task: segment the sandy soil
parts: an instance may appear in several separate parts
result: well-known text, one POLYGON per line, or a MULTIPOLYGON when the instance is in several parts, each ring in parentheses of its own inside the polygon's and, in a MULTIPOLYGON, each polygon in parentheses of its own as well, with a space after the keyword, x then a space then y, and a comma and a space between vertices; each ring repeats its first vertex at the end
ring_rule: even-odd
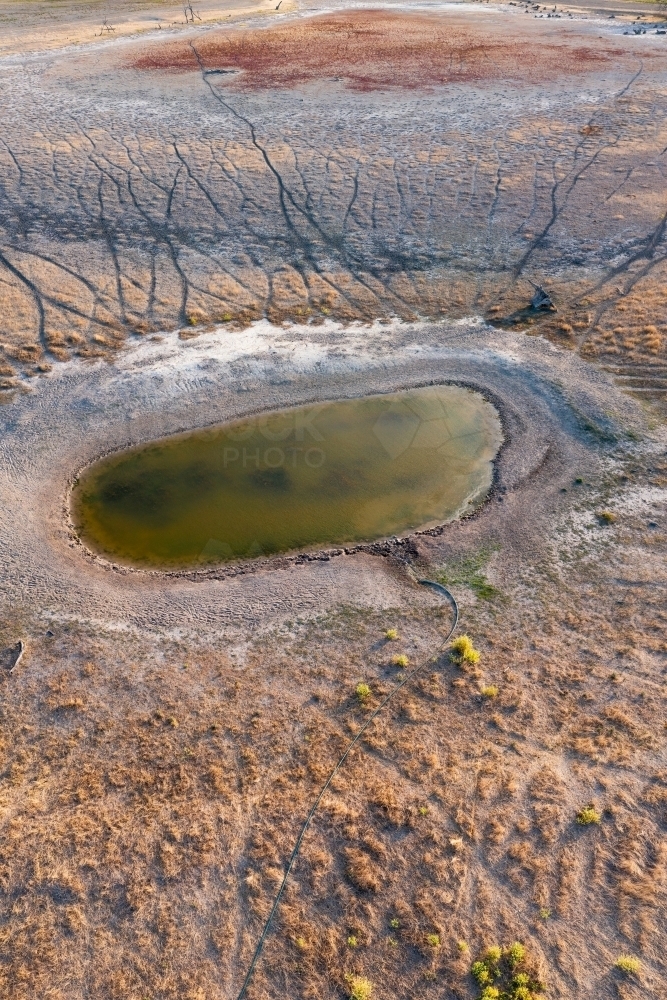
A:
POLYGON ((102 8, 59 6, 52 34, 41 36, 44 7, 28 5, 22 54, 5 29, 0 137, 0 998, 236 999, 306 811, 344 748, 404 669, 392 659, 403 653, 421 672, 383 711, 345 762, 305 841, 248 993, 248 999, 351 997, 356 977, 370 981, 374 1000, 479 996, 470 965, 491 945, 522 941, 547 997, 662 1000, 666 993, 665 35, 634 34, 631 16, 489 4, 436 7, 427 14, 330 9, 222 29, 207 24, 136 35, 149 15, 147 7, 117 7, 118 37, 86 39, 102 8), (268 408, 451 380, 485 391, 499 409, 505 430, 493 494, 474 517, 362 551, 308 555, 174 575, 128 571, 90 557, 72 533, 67 514, 68 487, 84 464, 110 449, 268 408), (440 577, 453 592, 481 660, 457 665, 442 647, 452 614, 415 576, 440 577), (532 282, 545 284, 558 313, 529 314, 532 282), (635 972, 616 967, 619 955, 637 956, 635 972), (27 648, 17 668, 9 651, 20 638, 27 648))

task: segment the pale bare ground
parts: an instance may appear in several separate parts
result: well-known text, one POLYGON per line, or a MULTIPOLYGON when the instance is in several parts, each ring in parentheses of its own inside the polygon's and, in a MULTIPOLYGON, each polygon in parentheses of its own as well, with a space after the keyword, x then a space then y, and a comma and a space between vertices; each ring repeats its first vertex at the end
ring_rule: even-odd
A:
POLYGON ((665 357, 665 37, 652 28, 638 36, 627 22, 599 16, 547 18, 544 8, 461 4, 425 12, 397 9, 309 11, 227 28, 200 25, 5 59, 1 65, 6 96, 0 152, 4 194, 0 215, 0 293, 5 314, 2 383, 5 393, 59 360, 102 355, 157 330, 182 329, 184 337, 223 322, 233 328, 264 316, 272 321, 445 318, 482 314, 506 326, 535 327, 564 347, 603 361, 642 392, 664 397, 665 357), (548 288, 558 312, 525 313, 537 283, 548 288))
POLYGON ((236 999, 302 820, 341 751, 401 673, 395 654, 425 666, 367 731, 318 811, 247 994, 249 998, 350 997, 355 974, 373 984, 373 997, 477 998, 470 964, 492 944, 525 943, 529 970, 551 997, 662 998, 667 994, 664 921, 666 866, 665 654, 666 444, 659 408, 664 351, 663 36, 625 36, 594 19, 572 25, 505 10, 441 12, 433 18, 356 13, 280 21, 278 35, 185 29, 167 41, 124 39, 1 63, 12 98, 2 111, 5 405, 0 407, 0 646, 27 643, 19 667, 1 675, 0 742, 0 997, 236 999), (261 561, 170 577, 115 568, 89 558, 67 524, 67 490, 82 465, 110 449, 278 406, 448 381, 476 387, 497 404, 506 430, 494 492, 477 516, 363 552, 261 561), (458 667, 442 647, 451 609, 413 577, 441 578, 451 587, 481 662, 458 667), (560 311, 545 317, 518 312, 533 292, 528 278, 546 284, 560 311), (620 954, 638 956, 636 974, 615 968, 620 954), (598 822, 582 826, 576 815, 591 804, 598 822), (363 704, 354 692, 361 681, 373 692, 363 704))

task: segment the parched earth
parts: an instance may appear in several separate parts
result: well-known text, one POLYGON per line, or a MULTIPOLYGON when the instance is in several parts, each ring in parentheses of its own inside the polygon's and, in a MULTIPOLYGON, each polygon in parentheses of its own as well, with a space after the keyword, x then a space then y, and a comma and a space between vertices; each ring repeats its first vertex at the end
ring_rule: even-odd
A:
POLYGON ((352 737, 401 678, 397 653, 422 670, 384 709, 344 764, 316 814, 245 996, 349 998, 356 976, 373 984, 373 997, 476 998, 470 963, 490 945, 522 941, 548 997, 662 998, 667 982, 662 914, 665 903, 665 632, 667 527, 665 429, 591 364, 544 341, 478 324, 393 324, 342 328, 329 323, 281 330, 264 323, 232 335, 224 330, 183 343, 175 334, 105 361, 62 364, 1 410, 0 639, 7 649, 22 638, 27 648, 16 670, 0 675, 0 818, 4 845, 0 858, 0 996, 20 1000, 42 993, 61 1000, 104 995, 116 1000, 237 998, 306 812, 352 737), (166 433, 280 405, 450 380, 481 389, 500 407, 505 435, 493 495, 476 516, 371 550, 232 566, 173 576, 111 568, 87 558, 66 524, 66 491, 81 464, 103 451, 166 433), (456 666, 444 646, 452 610, 414 576, 445 579, 459 602, 461 624, 482 654, 479 664, 456 666), (640 960, 636 976, 614 968, 619 954, 640 960), (575 817, 592 802, 597 823, 582 827, 575 817), (354 693, 360 682, 371 690, 362 703, 354 693))
MULTIPOLYGON (((112 628, 135 627, 159 633, 245 635, 283 618, 327 607, 360 586, 360 599, 368 601, 367 580, 343 558, 331 562, 333 578, 326 563, 303 568, 279 557, 210 570, 167 574, 117 567, 96 559, 80 545, 67 516, 68 491, 82 467, 102 454, 165 435, 279 407, 449 381, 468 385, 489 395, 501 409, 507 441, 497 462, 497 489, 522 494, 516 512, 509 496, 488 512, 520 541, 533 515, 539 524, 546 500, 541 476, 528 502, 524 494, 547 459, 567 477, 576 461, 597 463, 585 445, 579 451, 577 435, 589 425, 601 436, 645 430, 641 412, 615 388, 609 376, 538 339, 496 331, 484 324, 453 326, 389 324, 343 331, 331 322, 317 328, 299 327, 284 332, 265 323, 232 340, 224 330, 183 344, 176 336, 159 343, 145 342, 114 364, 61 366, 36 384, 34 390, 0 410, 2 466, 7 471, 0 517, 4 541, 4 567, 0 589, 7 607, 48 618, 106 623, 112 628)), ((555 478, 548 491, 557 491, 555 478)))
POLYGON ((666 265, 667 42, 654 28, 637 35, 629 19, 557 17, 513 4, 494 11, 479 5, 422 13, 394 9, 294 15, 280 21, 217 28, 205 25, 146 36, 5 57, 0 67, 5 98, 0 156, 0 298, 3 308, 3 388, 60 359, 101 355, 128 340, 158 330, 198 331, 214 324, 242 325, 254 319, 297 320, 485 316, 503 324, 533 325, 563 345, 606 360, 623 375, 654 377, 635 384, 659 391, 665 378, 666 265), (559 311, 542 316, 524 314, 537 283, 546 287, 559 311))
MULTIPOLYGON (((0 473, 0 999, 236 1000, 304 818, 341 754, 386 695, 397 692, 350 753, 316 812, 247 991, 248 1000, 361 998, 366 982, 374 1000, 472 1000, 480 995, 470 966, 489 946, 523 942, 531 993, 557 999, 662 1000, 667 995, 666 684, 667 441, 664 427, 666 212, 665 40, 613 1, 616 18, 522 5, 308 12, 224 27, 204 23, 135 37, 133 20, 113 40, 89 39, 91 8, 70 17, 77 45, 39 44, 28 11, 25 51, 0 57, 4 100, 0 133, 0 293, 3 305, 0 473), (104 452, 174 432, 282 406, 448 381, 479 389, 499 408, 505 435, 491 495, 472 517, 362 551, 317 552, 170 575, 111 566, 86 554, 68 522, 68 490, 82 466, 104 452), (457 664, 446 644, 452 608, 414 578, 440 579, 451 589, 480 661, 457 664), (549 290, 557 312, 528 310, 535 283, 549 290)), ((163 13, 127 3, 127 19, 163 13)), ((201 17, 228 16, 205 3, 201 17)))

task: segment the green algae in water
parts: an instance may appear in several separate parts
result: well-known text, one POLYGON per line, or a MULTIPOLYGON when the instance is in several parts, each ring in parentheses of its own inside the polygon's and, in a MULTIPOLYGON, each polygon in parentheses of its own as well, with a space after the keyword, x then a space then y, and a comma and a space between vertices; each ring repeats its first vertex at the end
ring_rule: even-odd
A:
POLYGON ((498 413, 480 394, 457 386, 438 386, 288 409, 156 441, 103 459, 86 470, 73 492, 72 511, 82 539, 96 552, 123 563, 168 568, 217 563, 234 558, 273 554, 315 546, 367 541, 445 522, 484 497, 492 482, 492 461, 502 441, 498 413))

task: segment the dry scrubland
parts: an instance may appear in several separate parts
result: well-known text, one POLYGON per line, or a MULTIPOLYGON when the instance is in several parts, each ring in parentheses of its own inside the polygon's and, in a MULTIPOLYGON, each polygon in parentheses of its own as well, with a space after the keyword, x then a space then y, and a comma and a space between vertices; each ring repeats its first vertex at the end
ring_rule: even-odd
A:
MULTIPOLYGON (((246 578, 148 584, 104 573, 71 550, 47 480, 49 447, 58 460, 107 431, 109 441, 123 441, 118 404, 136 426, 156 427, 170 377, 174 395, 162 416, 173 430, 189 393, 193 414, 225 394, 208 381, 216 359, 157 369, 151 390, 131 397, 131 369, 55 379, 70 359, 108 357, 116 347, 180 327, 183 339, 225 323, 231 331, 262 315, 276 321, 478 314, 541 332, 563 347, 611 366, 625 383, 657 399, 665 370, 665 45, 663 36, 624 36, 593 24, 464 11, 427 17, 355 11, 287 21, 272 30, 197 31, 156 41, 58 51, 0 63, 6 97, 0 138, 0 300, 3 314, 1 531, 9 555, 0 586, 0 649, 28 638, 27 651, 15 671, 0 667, 0 998, 53 1000, 227 1000, 236 997, 306 811, 340 754, 406 665, 426 664, 370 727, 333 783, 308 834, 247 997, 375 1000, 480 996, 470 968, 493 945, 526 947, 529 980, 544 983, 547 997, 661 1000, 666 996, 667 760, 665 758, 666 463, 656 411, 647 409, 646 433, 619 440, 588 420, 589 397, 582 365, 576 409, 555 359, 549 387, 507 339, 483 326, 466 341, 470 371, 492 341, 526 455, 534 444, 524 479, 498 493, 480 516, 416 539, 384 559, 356 556, 331 561, 339 602, 314 612, 303 595, 317 575, 287 576, 305 612, 280 623, 270 570, 246 578), (420 575, 443 579, 460 600, 461 624, 479 650, 479 662, 455 663, 443 646, 451 611, 405 585, 405 561, 420 575), (404 599, 383 611, 359 598, 351 602, 351 576, 404 599), (559 312, 542 316, 521 313, 533 290, 529 278, 548 286, 559 312), (235 639, 221 639, 214 603, 238 618, 235 639), (173 638, 188 609, 203 623, 196 639, 173 638), (252 628, 242 613, 244 592, 254 616, 274 592, 275 605, 252 628), (546 418, 534 400, 544 400, 561 435, 545 432, 546 418), (29 427, 45 428, 33 455, 29 427)), ((257 357, 228 364, 242 407, 292 393, 289 362, 277 361, 270 379, 257 357)), ((333 358, 350 346, 352 333, 321 333, 333 358)), ((402 348, 413 334, 389 333, 375 361, 402 348)), ((452 366, 459 335, 444 323, 424 334, 451 338, 452 366)), ((619 420, 618 399, 609 386, 610 421, 619 420)), ((364 371, 339 376, 355 392, 364 371)))
MULTIPOLYGON (((663 997, 667 986, 664 952, 666 774, 664 752, 665 536, 622 499, 648 471, 634 463, 597 486, 573 483, 574 511, 559 523, 553 542, 506 553, 498 541, 476 539, 474 520, 443 539, 421 539, 409 554, 413 565, 449 581, 461 604, 463 625, 482 654, 478 664, 456 665, 446 653, 433 660, 372 725, 333 785, 314 821, 249 993, 250 997, 344 997, 349 973, 368 978, 379 997, 474 997, 471 961, 490 944, 523 941, 549 997, 663 997), (620 954, 641 956, 641 972, 629 975, 613 967, 620 954), (606 492, 620 511, 613 524, 593 513, 606 492), (598 823, 578 824, 577 814, 592 803, 598 823)), ((450 610, 414 611, 405 606, 382 613, 345 606, 312 620, 289 621, 235 649, 171 641, 131 640, 82 628, 53 626, 56 636, 35 639, 25 661, 2 683, 3 825, 0 993, 8 997, 210 998, 235 996, 304 814, 340 752, 402 670, 392 659, 405 653, 412 664, 430 660, 450 626, 450 610), (360 681, 372 691, 364 701, 354 694, 360 681)), ((665 462, 650 469, 652 483, 665 485, 665 462)))

